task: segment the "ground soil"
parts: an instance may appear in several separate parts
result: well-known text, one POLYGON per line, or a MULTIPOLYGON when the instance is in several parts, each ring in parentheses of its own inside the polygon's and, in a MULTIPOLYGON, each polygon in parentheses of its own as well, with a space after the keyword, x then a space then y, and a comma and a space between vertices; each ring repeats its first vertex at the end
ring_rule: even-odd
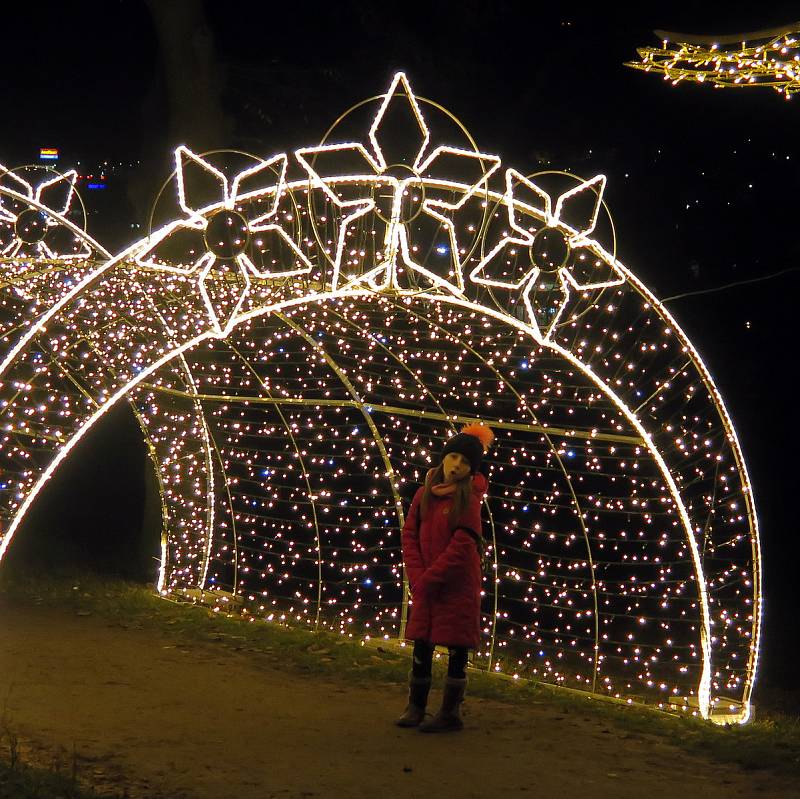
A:
POLYGON ((71 610, 20 604, 3 599, 0 605, 0 699, 6 727, 20 736, 22 757, 48 768, 56 760, 67 774, 74 766, 84 781, 106 790, 126 791, 129 797, 184 799, 331 797, 500 797, 542 796, 622 799, 776 797, 797 799, 800 791, 785 778, 713 762, 685 753, 652 736, 626 733, 575 711, 567 713, 547 703, 521 706, 469 697, 464 707, 465 729, 459 733, 432 736, 392 725, 405 703, 403 687, 383 684, 360 686, 280 670, 278 652, 272 657, 205 643, 185 645, 162 630, 139 629, 71 610))

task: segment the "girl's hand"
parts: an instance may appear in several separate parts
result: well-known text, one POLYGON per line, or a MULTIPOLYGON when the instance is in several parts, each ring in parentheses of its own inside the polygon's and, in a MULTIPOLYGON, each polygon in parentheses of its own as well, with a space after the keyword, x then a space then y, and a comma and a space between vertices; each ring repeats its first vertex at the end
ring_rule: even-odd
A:
POLYGON ((438 583, 430 579, 430 575, 428 575, 424 572, 415 582, 416 588, 418 594, 424 593, 429 594, 434 587, 438 587, 438 583))

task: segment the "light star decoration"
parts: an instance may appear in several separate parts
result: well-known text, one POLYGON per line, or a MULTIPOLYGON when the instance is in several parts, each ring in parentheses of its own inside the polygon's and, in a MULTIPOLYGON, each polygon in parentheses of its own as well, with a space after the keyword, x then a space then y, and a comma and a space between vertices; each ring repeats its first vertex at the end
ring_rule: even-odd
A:
POLYGON ((404 73, 398 71, 384 96, 369 131, 369 147, 357 142, 324 145, 298 149, 295 155, 308 174, 313 185, 321 188, 329 199, 343 212, 333 264, 332 290, 364 284, 377 291, 402 288, 398 282, 398 263, 424 276, 436 288, 462 297, 464 290, 461 257, 454 224, 447 214, 460 208, 499 167, 500 157, 440 144, 429 152, 430 134, 417 100, 404 73), (349 224, 371 211, 376 211, 375 218, 382 219, 372 196, 346 200, 336 193, 337 183, 362 184, 374 188, 388 188, 391 192, 390 212, 387 218, 379 264, 356 276, 343 275, 343 259, 349 224), (427 269, 413 257, 414 230, 411 222, 420 214, 428 215, 443 227, 449 239, 450 268, 447 279, 427 269), (412 215, 404 212, 404 199, 420 189, 423 181, 435 181, 437 168, 442 159, 460 159, 465 169, 476 176, 463 192, 463 185, 444 180, 438 182, 443 187, 452 186, 461 192, 456 202, 434 197, 423 198, 412 215), (391 136, 390 125, 382 125, 392 102, 406 103, 416 123, 419 134, 396 165, 387 163, 381 144, 391 136), (364 163, 364 173, 357 175, 323 174, 317 162, 331 154, 358 158, 364 163))
POLYGON ((178 203, 188 218, 177 222, 149 248, 136 257, 136 263, 142 266, 194 277, 216 337, 224 337, 229 334, 250 291, 252 277, 263 279, 282 278, 310 273, 313 265, 281 226, 274 221, 286 186, 287 157, 285 153, 278 154, 236 174, 231 183, 223 172, 182 144, 175 150, 178 203), (156 253, 169 238, 185 230, 202 231, 205 251, 201 254, 192 251, 193 261, 189 264, 170 264, 156 253), (189 167, 201 168, 219 182, 221 201, 199 208, 187 198, 186 172, 189 167), (270 250, 269 238, 276 244, 288 246, 294 258, 290 268, 281 270, 259 269, 248 254, 251 235, 259 234, 258 247, 270 250), (223 306, 215 297, 214 288, 220 281, 232 292, 233 302, 223 306), (253 216, 242 212, 244 205, 250 206, 263 198, 269 199, 268 211, 253 216), (237 279, 233 288, 225 273, 232 270, 237 279), (244 186, 254 181, 257 187, 244 190, 244 186))
POLYGON ((470 277, 475 283, 522 292, 524 302, 534 334, 541 340, 548 340, 564 312, 572 289, 580 292, 622 284, 625 279, 612 264, 595 258, 587 278, 576 274, 582 262, 593 255, 588 248, 589 236, 595 229, 607 177, 600 175, 584 181, 557 197, 554 210, 550 195, 515 169, 507 169, 505 194, 509 225, 516 235, 507 235, 471 270, 470 277), (512 279, 508 273, 507 250, 514 254, 517 247, 527 247, 530 266, 519 279, 512 279), (535 250, 537 242, 548 236, 555 241, 564 254, 551 269, 544 270, 545 261, 535 250), (584 200, 587 191, 593 195, 592 210, 581 224, 567 223, 565 216, 571 205, 584 200), (545 223, 540 227, 523 227, 519 208, 525 208, 528 223, 532 215, 545 223), (558 287, 542 284, 545 270, 556 272, 558 287), (522 202, 516 195, 520 188, 533 195, 535 205, 522 202), (545 302, 551 307, 543 309, 537 301, 536 291, 546 287, 545 302), (552 296, 556 292, 561 295, 554 308, 552 296), (500 277, 488 276, 500 272, 500 277))
POLYGON ((0 164, 0 185, 6 191, 0 192, 0 257, 23 262, 32 261, 65 261, 85 259, 92 255, 91 247, 64 224, 63 218, 69 213, 75 193, 75 185, 78 176, 74 169, 62 174, 47 169, 46 176, 35 187, 27 180, 0 164))

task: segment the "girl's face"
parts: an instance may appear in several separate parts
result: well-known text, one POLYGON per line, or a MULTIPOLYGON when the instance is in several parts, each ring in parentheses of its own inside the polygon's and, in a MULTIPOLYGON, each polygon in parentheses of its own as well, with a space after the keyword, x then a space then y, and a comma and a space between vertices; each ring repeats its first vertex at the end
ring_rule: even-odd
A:
POLYGON ((446 482, 455 482, 464 478, 470 474, 470 462, 462 453, 451 452, 446 454, 443 460, 443 469, 446 482))

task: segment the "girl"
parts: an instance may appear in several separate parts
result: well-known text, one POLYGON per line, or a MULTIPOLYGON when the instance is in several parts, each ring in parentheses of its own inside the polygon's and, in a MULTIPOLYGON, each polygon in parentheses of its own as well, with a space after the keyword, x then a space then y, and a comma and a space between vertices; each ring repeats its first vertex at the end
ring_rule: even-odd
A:
POLYGON ((395 724, 402 727, 418 726, 424 733, 457 730, 464 726, 458 709, 465 696, 467 651, 479 646, 480 625, 481 557, 483 542, 481 530, 481 503, 488 486, 486 476, 479 471, 482 459, 495 435, 483 424, 471 424, 445 443, 440 465, 428 471, 424 486, 417 490, 402 531, 402 546, 405 569, 413 600, 405 637, 414 642, 412 670, 410 674, 408 707, 395 724), (449 660, 441 710, 431 720, 423 721, 430 688, 434 648, 437 644, 449 647, 449 660))

